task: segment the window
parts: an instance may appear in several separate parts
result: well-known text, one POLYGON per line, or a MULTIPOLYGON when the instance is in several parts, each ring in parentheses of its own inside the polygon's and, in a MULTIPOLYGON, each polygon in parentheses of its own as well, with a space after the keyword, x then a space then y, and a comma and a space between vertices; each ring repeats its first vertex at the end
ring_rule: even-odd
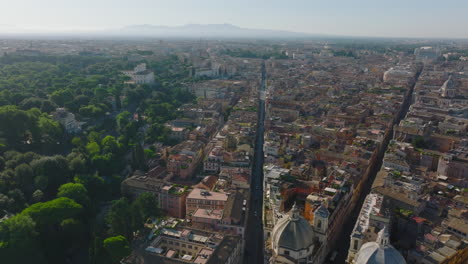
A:
POLYGON ((318 221, 317 227, 320 228, 322 227, 322 222, 323 221, 319 220, 318 221))
POLYGON ((358 250, 358 240, 354 240, 354 250, 358 250))
POLYGON ((289 256, 290 254, 291 253, 287 250, 285 250, 284 253, 284 255, 289 256))

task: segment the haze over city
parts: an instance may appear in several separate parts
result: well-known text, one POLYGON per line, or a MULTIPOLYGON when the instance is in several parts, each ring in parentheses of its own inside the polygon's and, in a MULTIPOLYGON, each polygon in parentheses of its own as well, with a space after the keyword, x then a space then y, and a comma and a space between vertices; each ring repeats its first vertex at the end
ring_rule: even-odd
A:
POLYGON ((0 264, 466 264, 468 259, 468 29, 468 0, 231 0, 0 0, 0 264))
POLYGON ((468 23, 468 2, 461 0, 440 1, 436 0, 393 0, 381 0, 377 1, 367 0, 348 1, 344 0, 329 1, 321 0, 295 0, 286 2, 281 0, 263 0, 251 1, 247 0, 229 1, 203 0, 198 1, 176 0, 167 1, 157 0, 137 0, 133 1, 119 0, 84 0, 80 1, 62 0, 37 1, 33 0, 19 0, 17 1, 1 1, 2 13, 0 20, 0 33, 56 33, 79 33, 113 32, 127 26, 147 24, 162 26, 180 26, 188 24, 232 24, 243 28, 276 30, 344 36, 428 38, 468 38, 466 27, 468 23))

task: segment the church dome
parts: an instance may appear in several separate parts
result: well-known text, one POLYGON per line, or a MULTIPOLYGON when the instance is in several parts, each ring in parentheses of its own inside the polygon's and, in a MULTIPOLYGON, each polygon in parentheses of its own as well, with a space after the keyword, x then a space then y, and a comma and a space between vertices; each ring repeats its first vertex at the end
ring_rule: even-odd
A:
POLYGON ((277 251, 278 248, 283 248, 288 249, 294 251, 298 251, 311 248, 310 247, 314 244, 315 236, 313 229, 309 223, 309 222, 299 215, 296 205, 294 205, 289 216, 283 218, 278 221, 275 226, 272 233, 272 241, 274 250, 277 251))
POLYGON ((377 242, 369 242, 364 244, 356 255, 354 263, 357 264, 406 264, 406 262, 402 255, 395 248, 389 244, 389 236, 385 227, 379 233, 378 237, 377 242))

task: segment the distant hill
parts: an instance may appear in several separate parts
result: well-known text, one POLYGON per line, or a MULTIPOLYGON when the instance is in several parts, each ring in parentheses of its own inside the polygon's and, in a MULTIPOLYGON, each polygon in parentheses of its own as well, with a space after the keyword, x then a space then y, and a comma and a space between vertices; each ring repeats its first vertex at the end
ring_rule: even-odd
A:
POLYGON ((114 34, 129 36, 177 37, 209 37, 232 38, 300 38, 316 36, 311 34, 287 31, 256 29, 243 28, 229 24, 189 24, 182 26, 162 26, 143 24, 145 25, 136 25, 128 26, 112 32, 114 34))
POLYGON ((115 38, 135 38, 142 37, 146 38, 150 37, 159 38, 238 38, 261 39, 276 38, 274 39, 287 38, 297 38, 331 37, 329 35, 321 34, 312 34, 288 31, 243 28, 230 24, 189 24, 181 26, 164 26, 145 24, 140 25, 134 25, 126 26, 121 28, 93 30, 80 29, 60 30, 47 30, 49 31, 39 30, 25 29, 13 26, 5 25, 0 25, 0 36, 41 37, 50 37, 54 38, 67 37, 115 38))

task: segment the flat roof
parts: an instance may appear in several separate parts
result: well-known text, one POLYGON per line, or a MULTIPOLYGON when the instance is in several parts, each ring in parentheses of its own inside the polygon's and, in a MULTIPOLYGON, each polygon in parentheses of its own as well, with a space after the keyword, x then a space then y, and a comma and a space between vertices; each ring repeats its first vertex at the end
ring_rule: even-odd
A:
POLYGON ((193 217, 205 218, 221 220, 223 215, 223 210, 217 210, 203 209, 199 208, 194 212, 193 217))
POLYGON ((210 200, 223 201, 227 201, 228 197, 229 196, 225 193, 215 192, 207 191, 203 189, 197 188, 196 188, 192 190, 187 197, 187 199, 191 199, 210 200))
POLYGON ((458 230, 466 234, 468 234, 468 222, 460 219, 455 218, 451 218, 448 222, 447 225, 452 228, 456 230, 458 230))

